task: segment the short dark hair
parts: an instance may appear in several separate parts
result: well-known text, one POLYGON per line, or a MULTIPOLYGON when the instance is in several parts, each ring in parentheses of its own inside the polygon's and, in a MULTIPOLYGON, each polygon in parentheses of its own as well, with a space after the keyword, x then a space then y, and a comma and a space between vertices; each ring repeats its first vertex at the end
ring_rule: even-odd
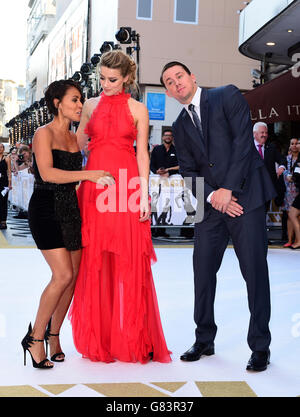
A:
POLYGON ((184 64, 180 62, 176 61, 172 61, 168 63, 163 67, 161 74, 160 80, 161 84, 165 87, 164 81, 163 80, 163 76, 164 72, 170 68, 171 68, 178 65, 179 66, 181 66, 190 76, 191 74, 191 72, 189 68, 184 64))
POLYGON ((166 132, 171 132, 173 134, 172 128, 165 128, 162 133, 162 136, 164 136, 166 132))
POLYGON ((54 99, 62 100, 66 93, 68 89, 72 88, 72 87, 76 88, 79 92, 81 96, 80 100, 83 104, 84 98, 80 84, 70 79, 67 80, 60 80, 52 82, 47 88, 45 92, 45 99, 46 105, 50 113, 56 116, 58 115, 58 110, 54 104, 54 99))

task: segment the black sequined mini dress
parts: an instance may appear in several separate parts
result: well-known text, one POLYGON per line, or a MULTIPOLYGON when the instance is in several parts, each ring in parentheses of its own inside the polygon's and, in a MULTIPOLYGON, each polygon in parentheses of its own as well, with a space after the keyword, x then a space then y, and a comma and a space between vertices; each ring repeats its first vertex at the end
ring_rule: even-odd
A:
MULTIPOLYGON (((40 250, 46 250, 58 248, 65 248, 70 251, 81 249, 81 220, 76 191, 76 187, 77 183, 57 184, 43 181, 40 175, 34 153, 33 155, 33 166, 35 179, 34 190, 29 203, 28 212, 29 225, 33 237, 37 246, 40 250)), ((54 168, 71 171, 77 171, 81 170, 82 164, 82 156, 80 151, 76 152, 71 152, 54 149, 52 151, 54 168)))

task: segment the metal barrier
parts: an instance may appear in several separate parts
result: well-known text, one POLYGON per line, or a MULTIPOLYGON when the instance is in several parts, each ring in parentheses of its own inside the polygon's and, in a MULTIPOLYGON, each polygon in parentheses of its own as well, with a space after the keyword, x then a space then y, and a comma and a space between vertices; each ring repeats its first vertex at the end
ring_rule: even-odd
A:
POLYGON ((11 205, 12 205, 27 212, 30 198, 33 192, 34 180, 34 176, 28 172, 28 169, 23 169, 25 170, 20 171, 16 174, 12 173, 12 188, 9 193, 8 199, 11 205))
MULTIPOLYGON (((186 188, 183 178, 179 175, 174 175, 164 178, 158 175, 150 175, 149 182, 149 191, 151 198, 151 207, 152 217, 151 221, 152 227, 193 227, 194 223, 193 221, 196 211, 197 202, 190 190, 186 188)), ((33 191, 34 183, 34 176, 26 170, 19 171, 17 175, 12 174, 12 189, 9 193, 9 197, 10 204, 25 211, 27 211, 30 198, 33 191)), ((276 226, 281 226, 281 220, 282 212, 272 203, 267 214, 267 224, 269 227, 276 226)))

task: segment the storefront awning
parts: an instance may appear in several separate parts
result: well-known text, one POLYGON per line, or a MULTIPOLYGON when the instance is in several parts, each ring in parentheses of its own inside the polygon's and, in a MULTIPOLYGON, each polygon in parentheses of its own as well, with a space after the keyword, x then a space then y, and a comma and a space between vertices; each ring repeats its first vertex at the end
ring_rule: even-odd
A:
POLYGON ((245 93, 244 96, 250 107, 253 124, 259 121, 270 123, 286 121, 300 121, 300 76, 299 69, 294 68, 270 81, 252 90, 245 93))

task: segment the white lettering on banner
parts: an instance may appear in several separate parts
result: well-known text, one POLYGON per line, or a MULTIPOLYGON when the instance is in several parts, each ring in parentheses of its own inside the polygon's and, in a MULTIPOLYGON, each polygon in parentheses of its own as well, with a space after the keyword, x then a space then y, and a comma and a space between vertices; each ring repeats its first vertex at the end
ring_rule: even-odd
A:
POLYGON ((267 117, 268 116, 264 116, 262 115, 262 111, 260 108, 259 111, 259 119, 266 119, 267 117))
POLYGON ((298 78, 300 77, 300 53, 293 54, 292 61, 295 62, 297 63, 292 67, 291 72, 293 77, 298 78))
MULTIPOLYGON (((279 110, 274 107, 265 110, 261 109, 257 109, 257 114, 253 114, 252 110, 251 113, 251 120, 253 121, 270 119, 275 117, 284 120, 284 118, 285 114, 280 113, 279 110)), ((291 105, 287 105, 286 108, 288 117, 289 116, 294 116, 292 115, 299 116, 300 114, 300 104, 295 104, 291 105)))
POLYGON ((300 114, 299 109, 300 111, 300 104, 296 105, 289 105, 287 106, 288 110, 288 115, 292 115, 294 113, 295 115, 299 115, 300 114))
POLYGON ((291 107, 296 109, 296 115, 299 115, 300 113, 299 114, 300 105, 291 105, 293 106, 291 107))
POLYGON ((279 115, 275 109, 275 108, 272 107, 271 110, 269 117, 273 117, 274 114, 276 117, 279 117, 279 115))

